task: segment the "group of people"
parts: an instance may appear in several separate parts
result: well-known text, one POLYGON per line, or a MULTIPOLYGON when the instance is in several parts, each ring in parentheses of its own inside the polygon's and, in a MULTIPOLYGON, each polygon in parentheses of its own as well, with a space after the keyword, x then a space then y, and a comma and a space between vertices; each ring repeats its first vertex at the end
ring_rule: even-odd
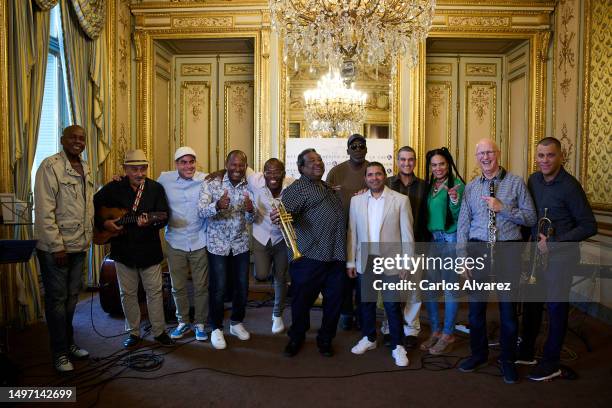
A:
MULTIPOLYGON (((228 153, 224 169, 207 175, 197 171, 196 151, 185 146, 175 150, 175 171, 163 172, 156 181, 147 177, 148 161, 141 149, 128 152, 123 163, 125 175, 105 185, 94 195, 89 169, 80 156, 85 147, 84 131, 79 125, 65 128, 61 140, 63 151, 44 160, 37 173, 35 188, 37 249, 45 291, 45 305, 55 368, 60 372, 73 370, 70 358, 86 358, 88 353, 75 344, 71 323, 80 288, 84 258, 94 229, 113 232, 109 257, 115 261, 128 336, 123 343, 128 349, 141 341, 138 283, 140 277, 146 293, 149 318, 155 340, 168 347, 191 331, 200 342, 209 338, 215 349, 227 348, 224 333, 224 299, 230 279, 233 287, 229 333, 244 342, 251 337, 244 323, 248 294, 250 254, 254 256, 255 274, 258 279, 274 278, 274 304, 271 320, 274 335, 285 331, 283 316, 289 278, 291 282, 291 322, 284 354, 290 358, 299 353, 310 325, 310 309, 322 294, 322 319, 316 339, 319 352, 326 357, 335 354, 332 345, 338 325, 345 330, 357 325, 363 335, 350 351, 357 355, 376 348, 376 299, 362 298, 366 272, 371 271, 374 258, 384 254, 386 244, 412 245, 416 242, 447 243, 445 252, 455 244, 523 241, 521 228, 531 228, 531 238, 545 254, 548 241, 580 242, 596 233, 596 222, 584 192, 577 180, 563 169, 561 143, 553 137, 542 138, 537 145, 536 159, 539 170, 525 181, 500 166, 501 151, 493 140, 483 138, 476 146, 475 156, 482 174, 466 184, 457 170, 451 153, 445 147, 427 152, 425 181, 414 174, 417 159, 415 150, 405 145, 396 152, 398 174, 389 178, 382 163, 366 161, 367 140, 357 133, 348 138, 347 153, 350 159, 332 169, 324 182, 325 164, 315 149, 306 149, 297 156, 299 179, 286 177, 284 163, 276 158, 268 159, 261 174, 250 170, 245 153, 237 150, 228 153), (165 228, 167 258, 178 324, 168 335, 165 325, 162 301, 161 263, 164 257, 159 229, 165 228), (295 242, 301 256, 297 261, 280 225, 285 211, 291 216, 295 242), (99 215, 102 208, 121 208, 136 216, 133 225, 120 218, 106 219, 99 215), (556 230, 553 238, 540 234, 535 226, 546 210, 556 230), (190 322, 187 280, 192 276, 194 317, 190 322)), ((568 302, 547 302, 549 329, 542 359, 535 361, 535 340, 539 332, 543 303, 531 303, 523 309, 522 341, 517 349, 519 326, 515 303, 500 296, 500 366, 505 383, 517 382, 516 364, 533 364, 529 378, 540 381, 560 375, 560 354, 567 326, 568 302)), ((428 338, 419 344, 421 300, 417 291, 402 302, 382 295, 385 317, 380 328, 397 366, 408 366, 407 349, 419 348, 436 356, 450 351, 455 341, 454 332, 459 304, 455 293, 444 291, 444 314, 442 318, 436 296, 423 299, 432 330, 428 338)), ((459 365, 462 372, 473 372, 488 363, 486 301, 473 299, 469 302, 470 356, 459 365)), ((554 281, 560 264, 552 254, 541 279, 554 281)), ((511 263, 500 254, 495 265, 513 275, 511 263)))

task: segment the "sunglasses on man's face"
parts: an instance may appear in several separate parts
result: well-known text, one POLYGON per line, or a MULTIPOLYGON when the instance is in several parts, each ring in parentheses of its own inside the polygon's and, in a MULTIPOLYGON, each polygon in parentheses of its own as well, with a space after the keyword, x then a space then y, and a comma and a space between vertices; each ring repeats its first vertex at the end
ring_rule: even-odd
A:
POLYGON ((360 144, 351 144, 349 147, 350 149, 354 151, 358 150, 362 150, 366 149, 366 145, 362 143, 358 143, 360 144))

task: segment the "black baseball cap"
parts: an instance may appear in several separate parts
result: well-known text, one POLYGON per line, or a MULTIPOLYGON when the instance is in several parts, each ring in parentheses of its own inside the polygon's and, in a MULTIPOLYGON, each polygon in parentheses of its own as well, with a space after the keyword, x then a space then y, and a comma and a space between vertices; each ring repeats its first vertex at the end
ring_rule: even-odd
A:
POLYGON ((356 133, 355 133, 348 138, 347 146, 350 146, 353 142, 358 140, 364 142, 362 143, 367 144, 365 137, 363 135, 356 133))

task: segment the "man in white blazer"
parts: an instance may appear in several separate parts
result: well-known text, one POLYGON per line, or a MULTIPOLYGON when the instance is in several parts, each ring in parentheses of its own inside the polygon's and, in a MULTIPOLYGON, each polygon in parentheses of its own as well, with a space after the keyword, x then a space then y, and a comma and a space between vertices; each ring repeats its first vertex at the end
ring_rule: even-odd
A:
MULTIPOLYGON (((349 277, 358 277, 358 294, 362 294, 362 285, 366 284, 364 274, 372 274, 372 264, 375 256, 387 256, 394 257, 398 249, 410 248, 414 241, 410 204, 408 197, 392 190, 385 186, 386 173, 383 164, 376 162, 371 162, 367 165, 364 178, 368 189, 366 193, 354 196, 351 200, 349 215, 349 226, 347 238, 347 273, 349 277), (369 254, 361 254, 365 247, 369 254)), ((397 366, 407 366, 409 362, 402 342, 403 332, 400 302, 393 301, 387 294, 383 294, 384 306, 388 317, 392 342, 392 355, 397 366)), ((362 354, 369 350, 376 348, 376 301, 362 302, 360 308, 361 318, 361 327, 363 338, 350 350, 355 354, 362 354)))

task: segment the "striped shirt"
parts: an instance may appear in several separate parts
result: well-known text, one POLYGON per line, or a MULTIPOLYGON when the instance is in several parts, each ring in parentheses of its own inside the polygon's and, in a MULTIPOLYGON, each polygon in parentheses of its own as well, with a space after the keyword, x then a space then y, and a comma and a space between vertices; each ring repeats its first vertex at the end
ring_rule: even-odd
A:
POLYGON ((322 181, 319 183, 313 182, 305 176, 301 177, 285 189, 282 196, 282 201, 286 208, 293 218, 293 224, 296 234, 298 248, 304 257, 324 262, 339 261, 346 262, 346 222, 342 204, 338 193, 331 188, 329 184, 322 181))
MULTIPOLYGON (((536 214, 534 204, 523 179, 500 168, 499 172, 493 179, 495 187, 495 197, 502 202, 503 206, 502 210, 496 214, 497 241, 504 241, 521 240, 521 226, 532 227, 536 222, 536 214)), ((488 233, 489 214, 487 204, 482 197, 489 196, 489 186, 490 180, 482 176, 474 179, 465 187, 457 228, 457 243, 464 243, 472 239, 483 241, 488 241, 488 233)))

